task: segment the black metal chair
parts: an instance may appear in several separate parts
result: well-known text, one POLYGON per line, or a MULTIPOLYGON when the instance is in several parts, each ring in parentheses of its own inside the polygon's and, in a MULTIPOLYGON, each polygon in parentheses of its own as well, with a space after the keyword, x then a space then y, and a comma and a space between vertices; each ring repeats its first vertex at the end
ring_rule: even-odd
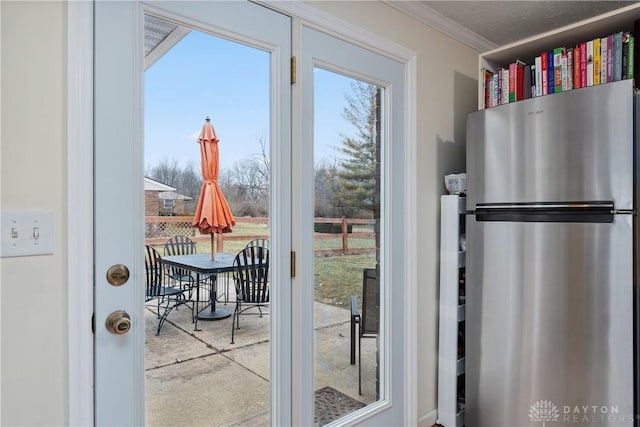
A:
POLYGON ((237 254, 234 260, 233 267, 233 276, 236 292, 236 297, 235 308, 232 320, 232 337, 231 344, 234 344, 235 330, 240 329, 239 318, 240 314, 259 314, 257 313, 243 313, 247 310, 257 307, 261 318, 263 314, 263 308, 269 308, 269 249, 261 246, 252 246, 246 247, 237 254))
MULTIPOLYGON (((190 271, 170 266, 167 270, 168 277, 174 282, 178 282, 181 288, 188 290, 189 294, 189 299, 191 299, 191 293, 194 286, 211 280, 211 275, 200 275, 200 283, 196 283, 196 275, 190 271)), ((178 235, 169 239, 164 246, 164 256, 186 255, 197 254, 197 246, 188 236, 178 235)))
POLYGON ((159 322, 156 335, 159 335, 161 329, 167 317, 173 308, 186 303, 185 293, 187 289, 164 286, 164 276, 163 267, 160 254, 151 246, 145 245, 145 261, 146 277, 145 302, 156 301, 157 315, 159 322))
POLYGON ((254 239, 249 242, 246 246, 247 247, 264 247, 268 249, 270 248, 269 243, 269 239, 259 238, 258 239, 254 239))
POLYGON ((376 338, 379 332, 380 307, 380 303, 379 299, 380 291, 379 281, 377 275, 376 269, 364 268, 363 273, 362 315, 359 313, 357 300, 357 296, 351 296, 351 342, 350 361, 351 365, 355 364, 356 330, 356 324, 358 327, 357 335, 358 337, 359 394, 362 394, 361 387, 361 338, 376 338))

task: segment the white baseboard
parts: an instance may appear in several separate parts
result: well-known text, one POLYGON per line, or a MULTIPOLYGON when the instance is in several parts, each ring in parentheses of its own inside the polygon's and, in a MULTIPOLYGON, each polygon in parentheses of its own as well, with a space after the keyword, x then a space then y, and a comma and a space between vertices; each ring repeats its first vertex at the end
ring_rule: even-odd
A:
POLYGON ((418 418, 418 421, 417 426, 420 427, 431 427, 435 424, 437 417, 437 408, 418 418))

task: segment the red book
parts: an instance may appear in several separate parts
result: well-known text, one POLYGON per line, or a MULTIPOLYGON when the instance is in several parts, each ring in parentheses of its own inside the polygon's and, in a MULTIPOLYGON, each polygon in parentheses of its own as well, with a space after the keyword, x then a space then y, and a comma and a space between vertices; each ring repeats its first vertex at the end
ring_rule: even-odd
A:
POLYGON ((548 54, 546 51, 541 53, 542 73, 542 95, 547 95, 548 93, 548 54))
POLYGON ((516 65, 517 72, 516 85, 516 100, 518 101, 524 99, 523 90, 523 86, 524 70, 525 64, 521 62, 517 62, 516 65))
POLYGON ((587 87, 587 77, 586 72, 587 72, 586 68, 587 61, 586 46, 586 42, 582 42, 580 45, 580 87, 587 87))
POLYGON ((578 46, 574 48, 573 69, 573 87, 577 89, 582 87, 581 84, 580 75, 581 51, 578 46))

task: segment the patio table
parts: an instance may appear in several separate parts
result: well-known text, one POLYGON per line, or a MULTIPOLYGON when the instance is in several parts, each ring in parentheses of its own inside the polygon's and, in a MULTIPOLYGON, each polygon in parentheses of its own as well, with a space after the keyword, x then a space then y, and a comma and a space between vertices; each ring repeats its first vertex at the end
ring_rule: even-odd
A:
POLYGON ((219 320, 229 317, 231 314, 229 310, 221 308, 216 308, 217 292, 217 274, 234 271, 233 263, 235 255, 227 253, 216 253, 215 260, 211 260, 211 253, 200 253, 198 254, 167 256, 162 258, 162 263, 168 266, 176 267, 182 269, 188 270, 196 274, 196 298, 194 308, 196 312, 194 329, 198 332, 198 320, 219 320), (200 311, 200 275, 211 276, 211 288, 209 294, 208 305, 200 311))

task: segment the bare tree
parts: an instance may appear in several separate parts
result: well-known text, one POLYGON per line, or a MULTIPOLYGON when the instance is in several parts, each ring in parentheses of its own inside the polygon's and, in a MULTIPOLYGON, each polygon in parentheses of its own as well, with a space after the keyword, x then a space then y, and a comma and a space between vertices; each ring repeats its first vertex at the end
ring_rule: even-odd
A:
POLYGON ((191 160, 185 167, 182 171, 181 174, 179 186, 178 188, 180 193, 189 196, 193 198, 198 198, 201 187, 203 182, 200 168, 196 166, 195 162, 191 160))
POLYGON ((259 137, 258 141, 260 145, 260 152, 251 155, 244 159, 234 162, 230 168, 221 170, 219 182, 234 214, 240 216, 268 216, 269 210, 270 160, 267 143, 265 137, 259 137))
POLYGON ((182 172, 179 166, 178 162, 175 158, 169 159, 165 156, 157 165, 147 169, 147 176, 155 180, 175 188, 177 189, 181 178, 182 172))
POLYGON ((335 164, 331 164, 322 159, 315 167, 315 217, 330 217, 342 215, 339 204, 336 198, 338 183, 337 168, 335 164))

